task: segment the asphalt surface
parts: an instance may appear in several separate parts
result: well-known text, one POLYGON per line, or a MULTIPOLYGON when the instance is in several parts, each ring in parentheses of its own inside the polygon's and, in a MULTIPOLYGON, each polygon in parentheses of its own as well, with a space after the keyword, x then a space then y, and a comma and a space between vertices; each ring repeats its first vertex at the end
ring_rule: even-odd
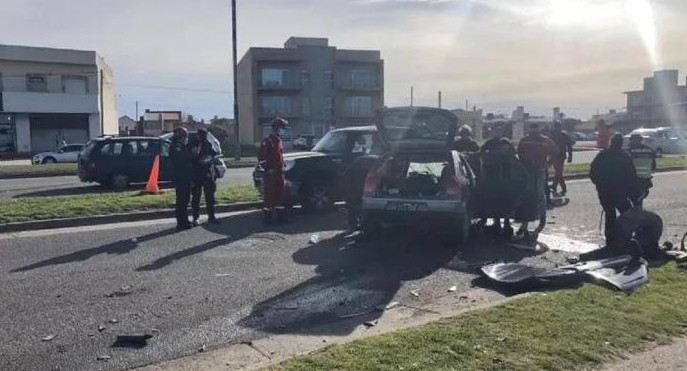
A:
MULTIPOLYGON (((27 178, 25 179, 4 179, 0 180, 0 198, 8 198, 32 196, 44 196, 69 195, 104 192, 108 190, 96 184, 81 182, 77 176, 63 176, 61 177, 27 178)), ((227 170, 226 176, 218 181, 218 185, 252 185, 252 168, 232 168, 227 170)), ((136 185, 131 188, 135 189, 136 185)))
MULTIPOLYGON (((344 237, 345 215, 338 211, 327 215, 297 216, 294 223, 268 231, 262 226, 260 213, 250 212, 223 216, 221 226, 206 226, 175 234, 169 221, 138 223, 71 230, 31 232, 0 236, 0 327, 0 370, 64 370, 125 369, 195 353, 204 344, 209 348, 255 339, 274 333, 286 333, 337 320, 342 316, 359 313, 394 300, 410 305, 453 294, 460 300, 460 293, 482 283, 474 273, 473 267, 497 259, 543 265, 561 263, 576 251, 575 245, 566 244, 567 252, 557 252, 555 240, 548 252, 536 254, 481 239, 461 248, 434 230, 396 230, 377 240, 358 242, 344 237), (114 345, 116 334, 152 333, 148 347, 139 348, 114 345), (317 233, 318 243, 309 243, 312 235, 317 233), (451 286, 457 286, 456 293, 446 293, 451 286), (410 293, 419 289, 419 298, 410 293), (109 360, 97 360, 101 356, 109 356, 109 360)), ((590 242, 599 242, 598 223, 600 211, 592 185, 584 180, 569 183, 570 205, 550 211, 551 223, 545 232, 590 242)), ((687 230, 687 172, 659 174, 647 205, 665 218, 668 238, 687 230)))

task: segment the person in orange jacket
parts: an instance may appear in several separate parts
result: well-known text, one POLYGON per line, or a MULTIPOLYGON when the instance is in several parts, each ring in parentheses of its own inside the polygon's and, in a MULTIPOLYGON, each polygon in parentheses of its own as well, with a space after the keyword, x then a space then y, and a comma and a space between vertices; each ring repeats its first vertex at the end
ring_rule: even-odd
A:
POLYGON ((258 158, 259 162, 265 170, 264 185, 264 199, 263 210, 265 214, 265 222, 268 224, 274 224, 276 215, 277 220, 284 220, 286 187, 285 185, 284 162, 284 148, 280 132, 286 128, 289 122, 282 118, 275 118, 272 123, 272 131, 261 143, 258 158))

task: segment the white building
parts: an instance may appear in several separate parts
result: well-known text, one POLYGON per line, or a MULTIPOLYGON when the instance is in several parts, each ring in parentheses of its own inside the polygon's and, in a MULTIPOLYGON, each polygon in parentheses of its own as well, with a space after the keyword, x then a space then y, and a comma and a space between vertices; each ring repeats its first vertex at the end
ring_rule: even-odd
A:
POLYGON ((119 133, 116 100, 114 92, 112 71, 95 51, 87 51, 6 45, 0 45, 0 153, 32 153, 57 148, 62 142, 73 143, 84 143, 91 139, 104 134, 115 134, 119 133))

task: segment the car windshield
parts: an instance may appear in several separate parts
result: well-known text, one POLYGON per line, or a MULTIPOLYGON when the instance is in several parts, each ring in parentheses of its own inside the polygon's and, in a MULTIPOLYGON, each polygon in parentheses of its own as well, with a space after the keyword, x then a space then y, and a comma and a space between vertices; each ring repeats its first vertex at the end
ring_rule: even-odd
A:
POLYGON ((332 131, 325 135, 317 144, 312 150, 316 152, 329 153, 340 153, 345 152, 348 145, 348 134, 344 131, 332 131))

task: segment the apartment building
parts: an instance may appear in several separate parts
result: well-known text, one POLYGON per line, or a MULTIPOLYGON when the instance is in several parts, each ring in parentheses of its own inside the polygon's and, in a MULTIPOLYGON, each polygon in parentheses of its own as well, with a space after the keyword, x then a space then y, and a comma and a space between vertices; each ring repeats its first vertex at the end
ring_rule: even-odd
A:
POLYGON ((644 79, 642 90, 624 92, 627 96, 627 110, 628 118, 634 127, 642 127, 680 126, 687 129, 687 80, 684 85, 679 85, 679 70, 662 70, 654 72, 653 76, 644 79))
POLYGON ((146 109, 144 114, 142 117, 142 135, 147 136, 159 136, 165 133, 172 132, 174 128, 181 125, 185 121, 187 116, 181 111, 170 110, 156 111, 146 109))
POLYGON ((291 37, 285 43, 283 48, 250 48, 240 61, 238 67, 239 113, 240 139, 242 144, 256 144, 269 132, 272 119, 278 116, 286 118, 290 123, 290 128, 284 139, 287 144, 297 135, 306 133, 321 137, 332 128, 371 124, 376 110, 384 106, 384 66, 379 51, 338 49, 329 45, 327 38, 307 38, 291 37))
POLYGON ((89 139, 105 134, 118 134, 118 122, 116 102, 113 86, 113 74, 103 59, 94 51, 88 51, 5 45, 0 45, 0 154, 28 154, 56 148, 62 143, 86 143, 89 139))

